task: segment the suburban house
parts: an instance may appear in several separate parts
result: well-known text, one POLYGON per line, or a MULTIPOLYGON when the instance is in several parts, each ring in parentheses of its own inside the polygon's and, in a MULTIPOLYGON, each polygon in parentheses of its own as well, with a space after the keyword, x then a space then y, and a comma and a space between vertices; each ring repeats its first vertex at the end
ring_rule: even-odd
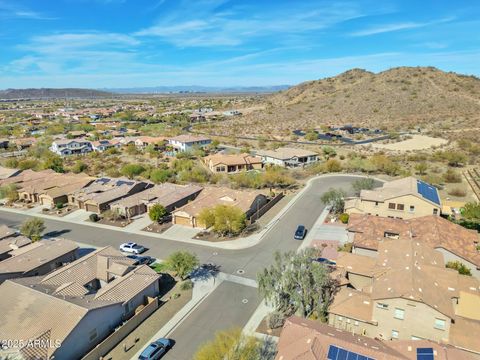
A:
MULTIPOLYGON (((5 258, 0 263, 0 284, 9 279, 31 276, 44 275, 61 266, 66 263, 73 261, 77 258, 77 253, 78 245, 71 241, 59 238, 48 240, 43 240, 28 244, 28 241, 19 236, 18 244, 23 246, 13 249, 7 253, 5 258)), ((9 245, 13 245, 11 242, 9 245)))
POLYGON ((72 155, 84 154, 93 151, 92 145, 90 141, 82 139, 62 139, 53 141, 50 150, 56 154, 61 156, 72 155))
POLYGON ((440 215, 442 207, 438 191, 434 186, 412 177, 405 178, 384 183, 382 187, 371 190, 362 190, 359 197, 345 200, 345 212, 349 214, 357 213, 362 214, 368 214, 385 217, 405 219, 410 219, 427 215, 440 215))
POLYGON ((0 186, 15 184, 19 188, 24 184, 28 183, 28 182, 45 178, 53 175, 56 172, 50 169, 38 171, 34 171, 30 169, 27 169, 15 176, 9 177, 4 179, 0 179, 0 186))
POLYGON ((202 190, 202 187, 194 185, 181 185, 169 183, 164 183, 152 187, 145 190, 124 198, 111 204, 110 207, 113 210, 117 210, 119 214, 127 218, 142 214, 146 212, 155 204, 160 204, 169 212, 186 204, 197 197, 202 190))
POLYGON ((159 144, 163 143, 166 139, 165 137, 159 137, 143 136, 139 136, 134 142, 136 147, 143 149, 150 145, 157 146, 157 144, 159 144))
POLYGON ((172 212, 172 223, 196 228, 205 229, 205 224, 198 220, 198 216, 203 209, 210 208, 220 205, 234 206, 239 208, 246 213, 247 219, 265 205, 268 201, 265 195, 258 191, 247 191, 235 190, 227 188, 206 187, 197 198, 184 206, 172 212))
POLYGON ((480 353, 480 343, 477 338, 480 331, 480 281, 473 277, 459 274, 456 270, 445 268, 442 254, 429 246, 415 240, 400 240, 393 239, 382 242, 379 246, 377 259, 350 253, 343 253, 337 260, 337 271, 342 270, 349 285, 341 287, 329 309, 329 324, 334 327, 355 334, 360 334, 373 338, 388 340, 412 340, 423 339, 451 345, 474 352, 480 353))
POLYGON ((212 142, 211 139, 203 136, 185 135, 181 135, 168 139, 168 143, 175 151, 180 152, 185 152, 192 151, 197 148, 203 148, 207 146, 212 142))
POLYGON ((121 147, 121 144, 119 140, 113 139, 114 140, 102 139, 104 140, 93 141, 92 144, 92 149, 95 151, 99 152, 103 152, 108 149, 111 148, 117 148, 121 147))
POLYGON ((46 206, 52 207, 59 203, 64 204, 68 203, 68 194, 73 191, 79 190, 93 182, 95 178, 79 174, 65 174, 53 173, 48 176, 21 183, 18 188, 19 199, 31 203, 39 203, 46 206))
POLYGON ((351 214, 347 228, 349 240, 354 243, 352 252, 363 255, 377 257, 380 244, 385 241, 391 239, 405 240, 411 239, 434 248, 442 254, 445 262, 452 261, 459 261, 468 267, 474 276, 480 279, 480 253, 477 249, 480 239, 479 234, 474 230, 467 229, 438 216, 430 215, 408 220, 385 218, 369 215, 351 214))
POLYGON ((33 137, 28 137, 26 138, 20 138, 14 139, 14 142, 18 149, 21 150, 28 148, 37 143, 37 138, 33 137))
POLYGON ((76 139, 85 137, 88 134, 85 131, 81 130, 76 130, 68 132, 67 136, 70 138, 72 138, 76 139))
POLYGON ((278 342, 276 360, 318 360, 322 359, 333 360, 347 359, 364 360, 443 360, 473 360, 479 358, 474 354, 448 345, 426 340, 403 340, 389 341, 374 339, 347 331, 333 328, 318 321, 292 316, 286 320, 278 342))
POLYGON ((100 213, 109 209, 111 203, 150 188, 154 184, 132 180, 125 178, 116 178, 118 179, 104 177, 94 181, 88 186, 73 192, 68 195, 68 203, 76 206, 81 209, 99 214, 100 213))
POLYGON ((7 168, 2 166, 0 166, 0 180, 10 178, 19 175, 22 171, 23 170, 7 168))
POLYGON ((279 148, 275 150, 261 150, 257 151, 257 155, 261 157, 263 163, 266 164, 276 165, 284 167, 299 167, 309 165, 318 161, 318 153, 307 150, 296 148, 291 148, 286 147, 282 148, 279 148))
POLYGON ((31 243, 30 239, 24 236, 20 236, 16 230, 12 229, 7 226, 2 224, 0 227, 0 261, 10 257, 9 252, 17 249, 31 243))
POLYGON ((111 247, 105 247, 97 250, 45 276, 38 276, 5 281, 0 287, 0 309, 7 309, 0 323, 0 339, 11 339, 20 343, 30 341, 33 345, 9 349, 12 355, 21 356, 26 359, 46 359, 65 360, 80 359, 110 335, 127 320, 132 317, 137 309, 148 303, 159 294, 159 275, 147 265, 135 266, 133 261, 111 247))
POLYGON ((262 169, 263 167, 262 159, 258 157, 252 156, 248 154, 226 154, 218 153, 213 155, 207 156, 203 158, 203 161, 210 171, 214 173, 236 173, 242 171, 251 170, 262 169))

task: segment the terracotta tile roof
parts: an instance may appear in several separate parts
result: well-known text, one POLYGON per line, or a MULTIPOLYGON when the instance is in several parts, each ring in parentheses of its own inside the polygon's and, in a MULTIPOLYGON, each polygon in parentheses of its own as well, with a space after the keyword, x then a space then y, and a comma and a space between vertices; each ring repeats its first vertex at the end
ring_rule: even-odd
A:
POLYGON ((472 320, 457 316, 454 323, 451 324, 450 333, 450 337, 449 339, 450 343, 458 347, 475 351, 480 354, 480 343, 479 339, 480 329, 480 321, 472 320))
POLYGON ((329 306, 329 312, 335 314, 341 315, 349 318, 371 323, 372 323, 373 302, 370 296, 370 294, 349 288, 343 287, 335 296, 333 303, 329 306))
POLYGON ((351 214, 347 228, 348 231, 355 233, 354 240, 354 246, 374 250, 378 249, 379 243, 385 240, 385 233, 398 234, 399 239, 413 239, 424 244, 437 249, 442 248, 480 267, 480 254, 476 249, 476 244, 479 240, 479 236, 476 231, 467 229, 453 223, 439 216, 431 215, 408 220, 386 218, 363 214, 351 214))
POLYGON ((203 209, 213 207, 217 205, 225 205, 238 207, 245 212, 249 210, 257 196, 262 195, 262 192, 258 191, 236 190, 224 187, 205 187, 197 198, 186 205, 174 211, 173 214, 176 214, 180 212, 186 213, 193 217, 198 215, 203 209))
POLYGON ((22 247, 27 245, 31 243, 30 239, 24 236, 13 236, 15 237, 10 237, 4 238, 0 240, 0 254, 4 254, 22 247))
POLYGON ((379 340, 373 339, 358 335, 354 335, 348 332, 333 328, 325 324, 319 322, 297 317, 290 317, 284 324, 278 345, 278 352, 275 360, 326 360, 330 345, 331 345, 378 360, 387 360, 407 359, 398 352, 390 348, 379 340))
POLYGON ((248 154, 244 153, 240 154, 226 154, 216 153, 218 154, 211 155, 204 158, 204 162, 208 165, 212 164, 212 166, 221 165, 219 164, 228 165, 244 165, 261 164, 262 162, 261 158, 259 157, 252 156, 248 154))

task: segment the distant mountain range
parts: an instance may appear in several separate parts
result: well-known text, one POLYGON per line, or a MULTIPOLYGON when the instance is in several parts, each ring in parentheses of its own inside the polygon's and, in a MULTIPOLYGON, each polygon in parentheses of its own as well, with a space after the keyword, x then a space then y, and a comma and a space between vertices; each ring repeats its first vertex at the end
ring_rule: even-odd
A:
POLYGON ((114 93, 127 94, 148 94, 183 93, 269 93, 287 89, 291 86, 287 85, 269 86, 232 87, 225 87, 197 86, 193 85, 191 86, 167 86, 145 87, 123 88, 105 88, 100 90, 102 90, 114 93))
POLYGON ((71 98, 100 98, 111 97, 113 94, 108 92, 90 89, 68 88, 59 89, 47 88, 31 88, 29 89, 12 89, 0 90, 0 100, 39 99, 71 98))

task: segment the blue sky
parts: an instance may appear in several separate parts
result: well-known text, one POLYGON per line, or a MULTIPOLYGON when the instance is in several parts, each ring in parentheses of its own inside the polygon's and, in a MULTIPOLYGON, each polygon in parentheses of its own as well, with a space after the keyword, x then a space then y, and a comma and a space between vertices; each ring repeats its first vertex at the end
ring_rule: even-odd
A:
POLYGON ((256 0, 249 1, 203 0, 0 0, 0 88, 47 87, 86 87, 93 88, 173 85, 254 86, 292 84, 333 75, 355 67, 377 72, 396 66, 435 66, 445 70, 480 76, 480 3, 474 0, 364 0, 360 1, 256 0))

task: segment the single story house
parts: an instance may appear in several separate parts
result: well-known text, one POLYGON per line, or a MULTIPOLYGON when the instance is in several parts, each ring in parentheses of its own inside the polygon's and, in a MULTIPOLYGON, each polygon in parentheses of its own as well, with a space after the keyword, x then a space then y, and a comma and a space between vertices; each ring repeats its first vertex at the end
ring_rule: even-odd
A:
POLYGON ((88 186, 73 192, 68 195, 68 203, 76 206, 82 209, 99 214, 104 211, 110 209, 110 204, 114 202, 147 189, 153 186, 153 184, 139 181, 132 180, 125 178, 112 178, 104 177, 94 181, 88 186))
POLYGON ((261 157, 263 164, 277 165, 283 167, 299 167, 309 165, 314 163, 318 161, 318 153, 303 149, 295 148, 284 147, 273 150, 259 150, 256 155, 261 157))
POLYGON ((240 208, 246 215, 248 219, 268 202, 267 196, 258 191, 246 191, 238 190, 222 187, 206 187, 197 198, 184 206, 179 208, 172 213, 172 223, 203 229, 207 227, 197 218, 203 209, 210 208, 220 205, 234 206, 240 208))
POLYGON ((159 137, 143 136, 139 136, 134 142, 136 147, 143 149, 150 145, 152 145, 156 146, 159 144, 163 143, 166 139, 165 137, 159 137))
POLYGON ((257 170, 263 168, 263 163, 261 157, 252 156, 248 154, 226 154, 218 153, 213 155, 207 156, 202 160, 212 173, 236 173, 241 171, 250 170, 257 170))
POLYGON ((0 180, 9 178, 14 177, 18 175, 23 171, 19 169, 17 169, 8 168, 1 166, 0 166, 0 180))
POLYGON ((194 185, 181 185, 169 183, 163 183, 165 184, 156 185, 145 190, 124 198, 111 204, 110 206, 112 210, 116 210, 123 216, 127 218, 142 214, 146 212, 155 204, 161 204, 169 212, 186 204, 197 197, 202 190, 202 187, 194 185))
POLYGON ((12 249, 8 253, 4 260, 0 261, 0 284, 9 279, 31 276, 44 275, 61 266, 66 263, 73 261, 77 258, 77 253, 78 245, 72 241, 59 238, 48 240, 43 240, 28 244, 21 236, 18 242, 24 244, 16 249, 12 249))

